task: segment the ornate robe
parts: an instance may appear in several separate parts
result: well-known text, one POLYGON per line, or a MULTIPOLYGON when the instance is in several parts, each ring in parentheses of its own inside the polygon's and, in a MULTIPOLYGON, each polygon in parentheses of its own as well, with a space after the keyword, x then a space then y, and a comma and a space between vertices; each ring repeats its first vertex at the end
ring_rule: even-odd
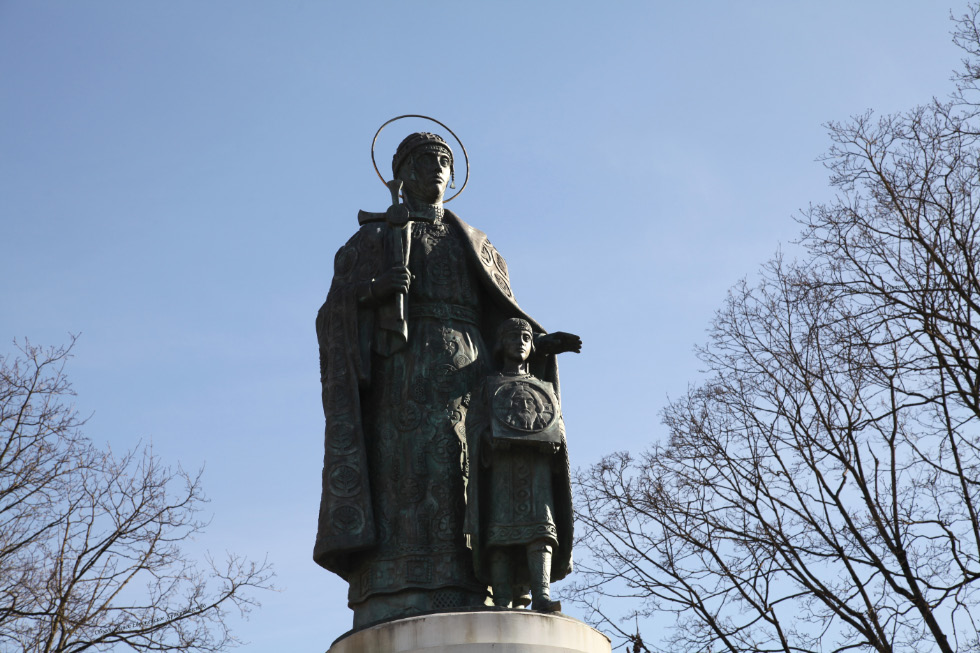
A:
MULTIPOLYGON (((316 322, 320 352, 322 395, 326 424, 321 503, 314 560, 344 578, 350 585, 348 600, 355 613, 355 627, 424 611, 483 605, 487 595, 486 583, 477 579, 463 533, 467 476, 469 464, 464 423, 471 389, 488 373, 493 334, 500 321, 513 316, 527 319, 539 334, 544 330, 521 310, 512 296, 506 263, 483 234, 446 210, 441 221, 413 224, 409 267, 414 277, 406 301, 408 337, 379 327, 385 304, 362 303, 365 286, 391 266, 384 223, 367 223, 336 254, 333 284, 316 322)), ((557 382, 555 356, 542 356, 533 363, 538 376, 557 382)))

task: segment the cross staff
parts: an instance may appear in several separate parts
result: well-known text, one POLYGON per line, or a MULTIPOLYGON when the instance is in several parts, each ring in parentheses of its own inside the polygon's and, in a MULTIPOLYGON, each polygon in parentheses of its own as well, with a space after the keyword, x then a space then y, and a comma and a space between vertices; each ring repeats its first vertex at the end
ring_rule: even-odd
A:
MULTIPOLYGON (((408 268, 411 244, 412 221, 434 222, 433 216, 410 211, 407 205, 398 202, 403 183, 401 179, 394 179, 385 183, 391 194, 392 204, 385 213, 378 213, 359 211, 358 220, 361 225, 372 222, 387 222, 388 228, 385 237, 388 269, 398 265, 408 268)), ((400 334, 407 343, 408 333, 406 303, 406 296, 400 293, 395 295, 393 303, 379 306, 380 328, 400 334)))

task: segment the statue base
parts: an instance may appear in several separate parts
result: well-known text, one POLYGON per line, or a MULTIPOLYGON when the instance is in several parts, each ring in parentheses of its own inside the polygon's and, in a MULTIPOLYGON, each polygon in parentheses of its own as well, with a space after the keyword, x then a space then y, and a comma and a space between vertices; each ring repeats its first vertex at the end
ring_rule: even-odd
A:
POLYGON ((326 653, 522 653, 611 653, 610 640, 599 632, 583 623, 564 615, 516 609, 498 609, 477 611, 444 612, 404 618, 380 624, 345 635, 335 642, 326 653))

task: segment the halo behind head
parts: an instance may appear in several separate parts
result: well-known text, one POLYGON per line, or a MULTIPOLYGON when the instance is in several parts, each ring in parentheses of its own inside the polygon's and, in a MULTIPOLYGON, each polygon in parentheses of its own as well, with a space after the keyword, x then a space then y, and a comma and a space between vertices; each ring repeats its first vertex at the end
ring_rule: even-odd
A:
MULTIPOLYGON (((469 172, 469 165, 468 156, 465 147, 459 138, 449 127, 437 120, 428 116, 417 114, 406 114, 391 119, 382 124, 377 131, 372 142, 371 151, 371 157, 373 166, 379 178, 387 187, 387 182, 378 168, 374 152, 378 137, 383 129, 391 123, 404 118, 419 118, 431 121, 446 129, 459 144, 463 154, 466 167, 464 181, 462 185, 459 189, 452 197, 443 200, 443 203, 447 203, 456 198, 465 188, 468 182, 469 172)), ((436 136, 442 140, 441 138, 434 134, 429 135, 436 136)), ((453 151, 449 150, 451 157, 453 151)), ((426 132, 420 132, 417 134, 422 134, 426 132)))

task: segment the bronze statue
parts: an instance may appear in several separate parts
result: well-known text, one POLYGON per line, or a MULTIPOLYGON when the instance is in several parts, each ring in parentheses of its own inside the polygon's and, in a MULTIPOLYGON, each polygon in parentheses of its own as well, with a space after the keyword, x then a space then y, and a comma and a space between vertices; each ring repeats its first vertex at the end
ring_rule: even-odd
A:
POLYGON ((513 296, 506 264, 484 234, 443 207, 443 196, 454 175, 453 151, 440 135, 422 132, 405 137, 393 157, 392 206, 384 213, 360 213, 361 229, 335 254, 333 283, 316 319, 325 421, 325 449, 315 562, 347 579, 355 626, 436 610, 484 606, 488 598, 487 583, 477 578, 463 532, 468 456, 464 426, 470 390, 491 371, 490 355, 496 324, 515 316, 527 321, 535 335, 536 352, 529 364, 537 377, 558 384, 554 354, 568 350, 578 338, 560 333, 548 334, 520 309, 513 296), (396 202, 400 185, 405 203, 396 202))
MULTIPOLYGON (((503 607, 526 606, 529 588, 533 610, 560 611, 560 603, 550 599, 550 583, 565 577, 571 571, 572 521, 568 455, 557 387, 530 374, 527 362, 534 350, 534 332, 529 321, 512 317, 499 326, 494 353, 502 360, 501 372, 487 376, 473 393, 465 424, 471 460, 465 528, 472 550, 477 577, 492 585, 494 606, 503 607)), ((569 351, 580 351, 581 341, 570 343, 569 351)))

